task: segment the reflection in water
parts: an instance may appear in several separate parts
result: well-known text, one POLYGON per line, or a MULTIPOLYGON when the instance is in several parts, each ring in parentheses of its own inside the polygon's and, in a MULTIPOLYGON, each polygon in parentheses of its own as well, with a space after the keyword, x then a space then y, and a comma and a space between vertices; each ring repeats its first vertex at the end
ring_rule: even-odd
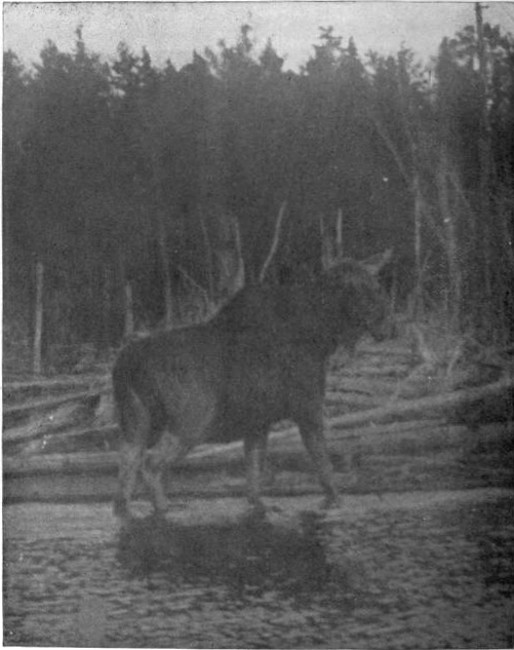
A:
POLYGON ((175 586, 178 581, 203 582, 228 587, 240 597, 246 594, 259 595, 271 589, 303 601, 331 592, 341 596, 345 591, 346 572, 341 566, 327 562, 327 548, 330 538, 330 530, 322 514, 315 512, 304 512, 294 526, 277 525, 261 517, 246 516, 237 521, 216 523, 209 525, 183 525, 150 517, 133 521, 120 533, 117 560, 135 577, 149 576, 156 573, 165 574, 175 586))
POLYGON ((64 531, 62 515, 53 519, 44 538, 29 524, 26 533, 10 537, 4 547, 4 644, 34 646, 279 648, 354 648, 513 647, 512 599, 514 595, 514 533, 512 496, 480 501, 468 492, 450 500, 421 495, 392 497, 386 507, 376 499, 367 507, 342 510, 325 517, 317 512, 271 514, 269 519, 242 518, 226 509, 209 517, 215 524, 199 526, 190 514, 174 521, 136 520, 115 539, 105 533, 105 523, 91 524, 95 518, 76 517, 71 526, 64 531))

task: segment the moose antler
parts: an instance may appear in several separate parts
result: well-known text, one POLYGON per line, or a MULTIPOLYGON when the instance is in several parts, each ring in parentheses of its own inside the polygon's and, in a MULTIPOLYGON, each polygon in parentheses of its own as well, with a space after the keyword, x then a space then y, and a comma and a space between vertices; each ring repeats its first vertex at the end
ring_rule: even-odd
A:
POLYGON ((276 220, 274 234, 271 247, 267 257, 260 272, 259 277, 259 283, 262 284, 265 278, 266 274, 278 247, 280 232, 286 209, 287 205, 287 201, 284 201, 281 206, 276 220))

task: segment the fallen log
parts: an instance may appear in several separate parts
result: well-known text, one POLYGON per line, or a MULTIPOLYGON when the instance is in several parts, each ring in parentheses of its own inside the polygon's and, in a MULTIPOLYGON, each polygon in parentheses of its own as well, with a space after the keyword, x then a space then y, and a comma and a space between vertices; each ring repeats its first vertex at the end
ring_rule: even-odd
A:
MULTIPOLYGON (((4 478, 34 474, 69 473, 77 472, 106 473, 116 472, 118 465, 118 455, 117 451, 82 452, 19 456, 4 459, 4 478)), ((192 451, 185 459, 173 466, 173 470, 216 468, 231 462, 243 463, 242 441, 238 441, 225 444, 205 444, 192 451)), ((296 427, 290 427, 271 436, 269 450, 275 457, 297 455, 308 465, 308 459, 296 427), (294 442, 289 438, 294 437, 294 442)), ((395 438, 402 439, 407 436, 419 435, 419 430, 413 433, 412 428, 407 426, 394 431, 395 438)), ((366 431, 366 442, 378 437, 388 439, 387 435, 371 428, 366 431)), ((360 439, 359 432, 347 431, 346 437, 360 439)), ((426 425, 421 435, 432 435, 426 425)), ((453 431, 464 431, 464 426, 453 426, 453 431)), ((337 436, 338 441, 345 436, 337 436)))
MULTIPOLYGON (((464 426, 431 421, 422 423, 404 423, 405 426, 390 425, 388 429, 370 427, 363 430, 348 430, 331 441, 330 450, 338 465, 345 456, 352 458, 354 452, 379 458, 383 456, 395 457, 445 451, 456 450, 465 455, 466 442, 469 438, 469 447, 479 444, 502 444, 511 438, 514 431, 513 426, 485 427, 482 432, 470 434, 464 426)), ((93 484, 98 475, 108 475, 115 479, 118 466, 118 453, 114 451, 102 452, 85 452, 65 454, 23 456, 4 459, 4 480, 9 481, 13 479, 21 480, 31 476, 43 476, 70 475, 74 478, 87 475, 93 484)), ((244 472, 244 458, 241 441, 222 445, 203 445, 168 470, 171 476, 196 473, 208 470, 218 471, 237 467, 240 474, 244 472)), ((274 468, 292 468, 296 471, 308 471, 310 463, 296 428, 290 428, 273 436, 270 441, 271 463, 274 468), (285 437, 296 435, 294 444, 285 437)), ((343 471, 349 471, 347 464, 343 471)))
MULTIPOLYGON (((62 437, 68 435, 77 439, 81 437, 86 438, 89 430, 94 436, 100 425, 107 425, 107 429, 113 420, 112 405, 108 404, 105 407, 108 413, 101 421, 99 411, 101 407, 97 405, 99 393, 95 392, 83 392, 61 396, 65 403, 61 404, 55 411, 32 417, 24 424, 14 427, 6 428, 3 433, 3 442, 14 445, 35 439, 58 435, 62 437), (83 428, 89 424, 97 424, 96 428, 83 428), (66 433, 61 433, 66 428, 71 429, 66 433), (82 429, 76 429, 78 425, 82 425, 82 429)), ((339 407, 351 409, 366 407, 378 406, 387 396, 377 396, 351 393, 343 390, 327 392, 325 403, 327 407, 339 407)), ((25 450, 21 449, 21 453, 38 453, 38 445, 29 446, 25 450)), ((44 400, 44 405, 60 403, 61 398, 44 400)), ((107 388, 101 392, 104 397, 110 396, 111 391, 107 388)), ((16 412, 22 412, 22 407, 16 412)))
POLYGON ((54 389, 66 388, 78 386, 91 386, 97 384, 106 384, 110 379, 108 375, 84 375, 78 376, 68 375, 62 376, 52 378, 37 378, 26 380, 10 381, 3 384, 3 392, 7 394, 22 390, 33 388, 39 388, 44 389, 49 388, 54 389))
POLYGON ((48 431, 28 439, 10 439, 8 443, 13 443, 16 455, 21 455, 59 453, 73 453, 94 450, 111 450, 116 446, 118 427, 114 425, 103 426, 83 428, 64 431, 48 431))
POLYGON ((354 393, 336 392, 332 392, 327 394, 324 401, 325 406, 330 407, 345 407, 349 408, 356 407, 360 408, 365 407, 371 408, 380 406, 391 395, 376 396, 354 393))
MULTIPOLYGON (((380 407, 354 412, 328 419, 326 423, 327 427, 332 430, 334 438, 344 437, 348 434, 341 432, 333 432, 340 429, 346 430, 369 424, 375 424, 407 419, 415 417, 429 420, 438 419, 447 415, 450 410, 467 404, 471 405, 479 401, 489 397, 503 394, 514 389, 514 376, 508 376, 496 382, 484 386, 462 389, 449 394, 438 395, 409 400, 399 400, 380 407)), ((297 427, 291 427, 279 434, 285 438, 297 433, 297 427)))
POLYGON ((333 373, 335 377, 345 378, 366 377, 388 377, 397 378, 407 376, 412 367, 407 364, 391 364, 386 366, 378 364, 376 365, 352 365, 336 368, 333 373))
POLYGON ((36 474, 41 474, 67 472, 94 472, 111 471, 118 465, 118 452, 77 452, 68 454, 40 455, 20 456, 3 459, 4 479, 14 476, 36 474))
POLYGON ((55 433, 81 425, 92 424, 95 419, 95 410, 100 400, 100 395, 87 393, 87 398, 79 401, 68 401, 52 412, 47 412, 42 415, 33 415, 21 425, 4 429, 2 436, 3 443, 13 444, 55 433))
POLYGON ((28 401, 22 403, 4 407, 3 412, 4 417, 15 414, 36 410, 47 410, 72 401, 79 401, 97 398, 101 395, 112 391, 110 387, 100 387, 93 390, 72 392, 56 397, 28 401))
POLYGON ((361 353, 368 354, 379 354, 383 356, 394 356, 410 358, 415 357, 416 353, 412 349, 412 344, 400 341, 398 344, 392 341, 379 343, 369 340, 363 340, 357 346, 357 354, 361 353))
MULTIPOLYGON (((443 417, 449 410, 467 403, 471 404, 490 396, 501 394, 514 388, 514 377, 506 377, 492 384, 480 387, 460 390, 448 395, 441 395, 411 400, 400 400, 385 406, 347 414, 330 419, 326 423, 334 440, 351 436, 357 426, 390 422, 415 417, 430 420, 443 417)), ((79 465, 81 469, 96 467, 98 463, 100 468, 108 466, 112 468, 113 460, 108 461, 105 457, 116 452, 73 454, 61 454, 55 457, 45 456, 30 456, 14 458, 4 458, 4 471, 33 471, 36 466, 41 471, 64 471, 75 466, 72 458, 81 458, 79 465)), ((192 459, 228 453, 240 449, 241 442, 219 445, 203 445, 188 457, 192 459)), ((273 437, 284 440, 297 435, 297 426, 289 427, 277 432, 273 437)), ((376 435, 371 428, 368 435, 376 435)))
POLYGON ((494 395, 501 394, 510 390, 514 389, 514 377, 508 376, 494 383, 483 386, 463 389, 447 394, 426 397, 410 400, 398 400, 387 405, 376 408, 344 415, 332 419, 329 425, 333 428, 353 427, 370 422, 383 422, 391 419, 412 417, 423 413, 427 418, 440 417, 442 413, 466 403, 472 403, 494 395))
POLYGON ((398 380, 390 377, 385 377, 381 379, 371 379, 360 376, 353 376, 343 377, 335 375, 328 378, 327 383, 327 391, 329 395, 330 392, 343 393, 350 392, 359 393, 367 395, 392 395, 396 389, 398 384, 398 380))

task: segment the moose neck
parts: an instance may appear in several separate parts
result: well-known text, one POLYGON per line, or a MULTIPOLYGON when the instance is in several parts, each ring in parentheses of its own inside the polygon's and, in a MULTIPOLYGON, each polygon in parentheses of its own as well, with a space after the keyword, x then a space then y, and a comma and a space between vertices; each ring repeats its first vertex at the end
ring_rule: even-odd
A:
POLYGON ((323 330, 329 351, 331 355, 340 345, 352 353, 359 339, 367 330, 364 316, 361 310, 360 299, 357 288, 350 282, 342 284, 336 283, 330 278, 323 278, 321 294, 322 298, 322 318, 323 330))

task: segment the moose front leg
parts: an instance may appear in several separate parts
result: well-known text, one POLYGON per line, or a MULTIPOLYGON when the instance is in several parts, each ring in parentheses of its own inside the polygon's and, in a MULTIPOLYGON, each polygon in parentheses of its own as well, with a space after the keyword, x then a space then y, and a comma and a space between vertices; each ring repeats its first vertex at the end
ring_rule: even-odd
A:
POLYGON ((264 468, 267 444, 267 431, 257 433, 247 434, 244 439, 245 461, 246 467, 247 489, 248 500, 251 506, 257 511, 264 512, 265 508, 260 496, 261 486, 261 479, 264 468))
POLYGON ((130 500, 135 488, 139 472, 141 468, 144 452, 144 448, 140 441, 136 442, 130 442, 124 441, 121 446, 120 453, 118 488, 115 498, 114 505, 114 512, 116 516, 123 520, 128 520, 130 517, 130 500))
POLYGON ((325 507, 329 507, 337 503, 338 497, 338 493, 335 484, 334 474, 332 464, 330 460, 326 443, 323 431, 323 416, 321 410, 320 412, 305 414, 298 418, 297 421, 304 444, 311 458, 319 480, 326 496, 325 501, 325 507))

